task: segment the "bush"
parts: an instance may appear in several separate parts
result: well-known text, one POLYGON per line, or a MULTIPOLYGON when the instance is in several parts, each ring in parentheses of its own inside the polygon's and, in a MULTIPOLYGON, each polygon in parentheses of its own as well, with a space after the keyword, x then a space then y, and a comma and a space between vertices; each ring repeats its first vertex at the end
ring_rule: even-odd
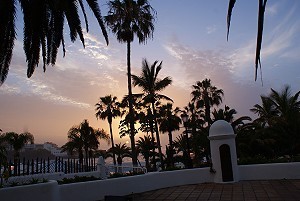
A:
POLYGON ((83 182, 98 180, 102 180, 99 178, 97 178, 93 176, 87 177, 89 176, 76 176, 73 178, 64 178, 61 180, 59 180, 57 181, 59 185, 72 183, 83 182))
POLYGON ((119 173, 115 172, 117 173, 113 173, 109 175, 111 176, 108 178, 114 178, 125 177, 130 176, 141 175, 145 173, 143 172, 133 172, 119 173))

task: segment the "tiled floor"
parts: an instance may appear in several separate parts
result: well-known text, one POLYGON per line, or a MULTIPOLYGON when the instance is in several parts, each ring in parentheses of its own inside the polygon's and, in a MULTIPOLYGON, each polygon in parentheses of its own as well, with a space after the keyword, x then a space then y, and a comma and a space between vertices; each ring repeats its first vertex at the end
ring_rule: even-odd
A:
POLYGON ((300 180, 268 180, 266 181, 241 181, 236 183, 226 184, 207 183, 201 184, 181 186, 162 189, 147 192, 139 194, 135 194, 128 196, 130 198, 135 201, 139 201, 168 200, 186 200, 190 201, 194 200, 203 201, 260 201, 300 201, 300 180))

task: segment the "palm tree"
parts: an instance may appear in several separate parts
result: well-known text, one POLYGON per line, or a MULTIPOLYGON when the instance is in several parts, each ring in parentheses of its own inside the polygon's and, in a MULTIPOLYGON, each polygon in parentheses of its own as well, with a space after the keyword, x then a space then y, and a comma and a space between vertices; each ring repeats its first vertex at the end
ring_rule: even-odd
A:
MULTIPOLYGON (((107 95, 109 96, 101 97, 100 98, 100 102, 95 105, 96 107, 96 115, 97 119, 99 118, 103 120, 107 119, 110 129, 110 135, 112 146, 113 149, 114 147, 114 143, 112 127, 112 119, 117 117, 122 115, 121 114, 119 107, 119 103, 117 102, 117 98, 116 96, 112 97, 112 95, 107 95)), ((114 153, 113 154, 113 162, 115 166, 116 164, 116 159, 114 153)))
MULTIPOLYGON (((127 135, 129 135, 131 143, 131 149, 134 150, 132 149, 136 150, 136 148, 135 147, 133 148, 132 146, 133 142, 135 146, 135 135, 136 134, 138 133, 137 129, 135 129, 135 126, 133 132, 131 129, 130 123, 131 121, 129 105, 129 100, 128 96, 124 96, 120 104, 121 115, 123 118, 120 122, 119 127, 120 131, 119 132, 121 138, 127 135)), ((140 118, 141 106, 141 95, 139 94, 133 94, 133 105, 132 103, 133 109, 133 119, 135 125, 140 118)), ((137 159, 136 157, 136 161, 137 163, 137 159)))
POLYGON ((134 166, 137 166, 137 159, 135 147, 134 134, 134 125, 133 114, 134 116, 132 97, 131 74, 130 54, 131 50, 131 42, 133 42, 135 34, 136 35, 140 43, 145 43, 149 37, 153 37, 154 27, 153 23, 155 16, 155 11, 150 5, 147 0, 140 0, 136 1, 132 0, 116 0, 108 2, 109 11, 107 16, 104 18, 106 23, 111 29, 113 33, 117 36, 117 40, 122 43, 127 43, 127 65, 128 87, 129 109, 130 122, 131 136, 132 160, 134 166))
POLYGON ((182 134, 180 134, 180 135, 175 138, 177 139, 173 142, 175 149, 176 147, 177 153, 178 153, 182 152, 183 154, 183 162, 186 168, 187 167, 189 166, 189 156, 187 150, 187 138, 182 134))
POLYGON ((197 107, 200 108, 204 107, 205 113, 205 120, 208 124, 209 127, 212 123, 212 121, 210 115, 211 114, 210 109, 212 106, 217 105, 217 106, 222 103, 222 97, 224 94, 223 90, 216 87, 211 84, 211 80, 206 78, 206 79, 201 82, 197 81, 195 85, 192 86, 194 90, 191 93, 193 97, 191 101, 195 101, 197 103, 197 107))
POLYGON ((273 126, 276 127, 278 131, 282 133, 281 135, 286 141, 286 145, 288 148, 287 153, 292 154, 296 154, 296 147, 300 147, 300 139, 299 135, 300 129, 300 119, 299 121, 300 113, 300 101, 299 99, 300 91, 296 92, 293 96, 289 85, 285 85, 281 92, 277 92, 272 88, 269 97, 272 102, 274 106, 275 111, 277 111, 279 115, 276 119, 276 124, 273 126))
POLYGON ((231 125, 236 133, 238 126, 243 125, 244 125, 244 121, 251 121, 252 119, 248 116, 244 116, 237 118, 239 119, 234 119, 234 115, 238 113, 237 112, 235 109, 231 109, 229 106, 225 105, 225 109, 224 110, 222 109, 216 110, 215 108, 214 111, 212 113, 214 120, 215 121, 220 120, 224 120, 231 124, 231 125))
POLYGON ((155 155, 155 152, 152 151, 155 149, 155 144, 153 142, 153 138, 148 135, 144 135, 143 139, 141 136, 137 142, 137 147, 138 151, 142 154, 145 160, 147 171, 150 171, 151 168, 150 163, 150 157, 153 155, 155 155))
POLYGON ((34 137, 31 133, 27 132, 21 133, 20 134, 13 132, 6 132, 8 133, 4 133, 4 141, 8 143, 9 145, 13 147, 14 151, 14 159, 15 161, 19 159, 20 155, 21 148, 22 149, 25 145, 26 144, 30 143, 33 144, 34 142, 34 137))
POLYGON ((170 77, 166 77, 162 79, 158 79, 158 75, 162 68, 162 63, 161 61, 157 67, 158 61, 155 61, 150 67, 146 59, 144 59, 142 63, 142 72, 140 76, 132 75, 133 85, 135 86, 139 86, 145 94, 143 99, 145 103, 150 103, 152 107, 153 117, 154 122, 155 124, 156 134, 156 138, 159 152, 160 160, 163 169, 164 169, 163 162, 160 140, 158 129, 156 109, 155 104, 158 100, 163 99, 167 100, 168 101, 172 101, 172 99, 164 95, 157 93, 164 89, 172 83, 172 79, 170 77))
MULTIPOLYGON (((7 152, 5 147, 4 145, 5 141, 5 137, 3 133, 2 135, 0 132, 0 160, 2 163, 6 163, 7 159, 6 155, 7 153, 5 152, 7 152)), ((1 132, 2 132, 1 128, 0 131, 1 132)), ((1 174, 0 176, 1 178, 1 174)))
POLYGON ((164 133, 168 133, 169 141, 169 147, 170 153, 171 151, 170 158, 171 166, 175 165, 174 164, 173 159, 173 143, 172 132, 173 132, 180 129, 181 118, 178 115, 180 111, 178 107, 177 106, 174 110, 172 107, 174 106, 170 103, 167 103, 167 104, 160 107, 159 110, 160 116, 158 120, 160 131, 164 133))
POLYGON ((63 147, 64 150, 66 150, 70 152, 75 150, 78 151, 79 157, 79 162, 82 163, 83 161, 83 151, 85 154, 85 158, 86 166, 87 168, 87 163, 89 156, 90 151, 93 150, 97 150, 100 143, 99 144, 99 139, 103 139, 109 142, 109 135, 103 130, 97 130, 90 126, 88 121, 84 120, 80 125, 74 126, 68 131, 68 140, 69 140, 63 147))
POLYGON ((107 157, 113 157, 115 155, 117 156, 117 160, 118 166, 122 166, 123 158, 128 157, 132 158, 131 157, 131 152, 129 146, 128 148, 126 144, 124 144, 118 143, 120 144, 115 144, 115 146, 109 149, 107 153, 107 157))
MULTIPOLYGON (((147 136, 149 131, 150 131, 151 135, 152 144, 155 144, 154 130, 155 128, 153 117, 153 114, 151 108, 152 107, 147 104, 143 107, 145 107, 146 111, 141 113, 140 118, 140 122, 139 122, 141 126, 140 129, 143 132, 147 132, 147 136)), ((152 154, 153 159, 152 157, 153 170, 156 170, 156 163, 155 154, 152 154)), ((153 149, 152 152, 155 153, 155 146, 152 146, 153 149)))
POLYGON ((278 115, 279 115, 277 110, 275 110, 275 107, 273 103, 270 98, 265 96, 261 96, 262 105, 256 104, 249 110, 257 114, 258 114, 259 118, 256 119, 255 122, 261 123, 263 127, 267 125, 272 125, 276 122, 274 122, 274 118, 278 117, 278 115))
MULTIPOLYGON (((65 48, 63 32, 65 24, 68 24, 70 31, 70 37, 72 42, 74 42, 78 35, 84 47, 84 39, 79 12, 80 7, 84 16, 87 32, 88 30, 88 24, 86 15, 84 5, 82 0, 62 1, 56 1, 52 0, 46 1, 35 1, 13 0, 0 1, 0 45, 0 86, 5 80, 9 70, 14 44, 16 37, 16 10, 18 3, 23 13, 24 25, 24 48, 27 64, 28 62, 27 76, 30 78, 39 62, 41 54, 42 55, 44 71, 46 70, 46 65, 55 64, 58 50, 62 43, 63 48, 63 52, 65 56, 65 48), (66 18, 68 23, 64 23, 66 18)), ((94 14, 101 28, 103 34, 108 45, 108 36, 101 15, 100 9, 97 0, 85 0, 94 14)))
MULTIPOLYGON (((257 72, 258 66, 259 64, 261 69, 260 55, 262 42, 263 31, 264 21, 265 6, 266 7, 267 0, 259 0, 258 7, 258 19, 257 38, 256 50, 255 63, 255 81, 257 78, 257 72)), ((236 0, 229 0, 228 12, 227 17, 227 42, 228 40, 229 32, 231 19, 232 11, 234 6, 236 2, 236 0)))

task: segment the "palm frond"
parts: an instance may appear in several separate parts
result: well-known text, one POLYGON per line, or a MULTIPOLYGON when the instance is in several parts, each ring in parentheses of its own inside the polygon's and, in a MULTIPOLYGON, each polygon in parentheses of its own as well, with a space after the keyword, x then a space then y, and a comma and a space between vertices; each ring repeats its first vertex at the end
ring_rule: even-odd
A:
POLYGON ((227 16, 227 42, 228 40, 230 27, 231 19, 232 11, 234 6, 236 2, 236 0, 230 0, 229 2, 227 16))
POLYGON ((258 64, 260 67, 261 70, 261 64, 260 55, 262 43, 263 30, 264 22, 264 18, 265 8, 267 1, 268 0, 259 0, 259 4, 258 19, 257 37, 256 51, 255 62, 255 81, 257 78, 257 76, 258 64))
POLYGON ((15 23, 16 13, 16 0, 10 0, 6 1, 0 1, 0 55, 0 87, 6 79, 8 74, 10 63, 11 61, 14 44, 14 42, 16 38, 15 23))

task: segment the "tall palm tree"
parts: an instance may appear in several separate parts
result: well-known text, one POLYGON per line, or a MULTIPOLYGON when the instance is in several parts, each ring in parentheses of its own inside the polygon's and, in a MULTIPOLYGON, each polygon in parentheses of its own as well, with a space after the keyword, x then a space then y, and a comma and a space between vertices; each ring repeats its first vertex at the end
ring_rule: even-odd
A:
POLYGON ((200 108, 204 107, 205 113, 205 120, 208 124, 209 127, 212 123, 211 116, 211 110, 210 110, 212 106, 217 105, 217 106, 222 103, 222 97, 224 94, 223 90, 216 87, 211 84, 211 80, 206 78, 205 80, 201 81, 197 81, 195 85, 192 86, 194 90, 191 93, 193 97, 191 101, 195 101, 197 103, 197 107, 200 108))
MULTIPOLYGON (((5 80, 9 70, 14 44, 16 37, 16 10, 17 6, 20 6, 23 13, 24 25, 24 49, 28 65, 27 72, 27 76, 30 78, 39 62, 41 54, 42 55, 44 72, 46 69, 46 65, 55 64, 58 50, 62 43, 63 48, 63 52, 65 56, 65 49, 63 32, 65 24, 68 24, 70 31, 70 38, 73 43, 76 39, 78 35, 84 47, 84 39, 79 13, 79 7, 82 11, 84 16, 87 32, 88 30, 88 24, 84 6, 83 0, 62 1, 48 0, 35 1, 13 0, 7 0, 3 1, 0 1, 0 51, 0 86, 5 80), (65 19, 67 19, 67 23, 65 23, 65 19)), ((108 45, 108 36, 101 15, 100 9, 97 0, 86 0, 86 1, 96 18, 101 28, 103 34, 108 45)))
POLYGON ((109 149, 107 153, 107 157, 113 157, 115 154, 117 157, 118 166, 122 166, 123 158, 128 157, 132 158, 131 157, 131 152, 129 146, 128 148, 126 144, 122 144, 121 143, 117 144, 113 147, 109 149))
POLYGON ((167 105, 162 105, 159 109, 160 116, 158 120, 159 126, 160 131, 164 133, 168 133, 169 141, 169 147, 170 153, 171 151, 170 158, 171 166, 173 166, 174 165, 173 160, 173 143, 172 132, 173 132, 180 129, 181 119, 179 116, 180 110, 177 106, 174 110, 172 107, 174 106, 170 103, 165 104, 167 105))
POLYGON ((20 156, 20 152, 21 150, 25 145, 26 144, 30 143, 33 144, 34 142, 34 137, 31 133, 27 132, 21 133, 20 134, 13 132, 6 132, 8 133, 4 133, 4 141, 8 143, 14 150, 14 160, 18 160, 20 156))
MULTIPOLYGON (((112 97, 112 95, 108 95, 104 97, 100 97, 100 102, 95 105, 96 107, 96 115, 97 119, 99 118, 103 120, 107 119, 110 129, 110 135, 112 146, 113 149, 114 147, 114 143, 112 127, 112 119, 117 117, 122 115, 121 114, 119 107, 119 103, 117 102, 117 98, 116 96, 112 97)), ((113 154, 113 162, 115 166, 116 164, 116 160, 114 152, 113 154)))
POLYGON ((142 154, 145 160, 147 171, 150 171, 151 168, 150 163, 150 157, 153 155, 155 155, 155 151, 154 153, 153 150, 155 147, 155 143, 154 145, 152 137, 148 135, 144 135, 142 138, 141 136, 137 142, 137 148, 139 152, 140 153, 142 154))
POLYGON ((158 65, 158 61, 156 61, 150 66, 145 58, 142 63, 142 72, 140 76, 134 75, 132 75, 133 85, 135 86, 139 86, 145 94, 143 99, 146 103, 150 103, 152 107, 153 117, 155 125, 156 133, 156 138, 159 152, 160 160, 160 161, 164 170, 163 161, 160 140, 158 129, 156 109, 155 104, 158 100, 163 99, 168 101, 172 101, 172 99, 164 95, 157 93, 164 89, 172 83, 172 79, 170 77, 166 77, 162 79, 158 78, 158 75, 162 68, 162 63, 161 61, 158 65))
POLYGON ((131 137, 132 159, 133 165, 137 167, 137 159, 135 147, 134 134, 134 127, 133 112, 131 77, 131 66, 130 62, 131 42, 133 42, 136 35, 140 43, 145 43, 149 37, 153 37, 154 27, 153 23, 155 16, 155 12, 147 0, 114 0, 108 2, 109 12, 108 10, 108 15, 104 18, 107 25, 111 28, 112 32, 116 35, 118 41, 127 44, 127 65, 128 87, 129 108, 130 120, 131 137))

